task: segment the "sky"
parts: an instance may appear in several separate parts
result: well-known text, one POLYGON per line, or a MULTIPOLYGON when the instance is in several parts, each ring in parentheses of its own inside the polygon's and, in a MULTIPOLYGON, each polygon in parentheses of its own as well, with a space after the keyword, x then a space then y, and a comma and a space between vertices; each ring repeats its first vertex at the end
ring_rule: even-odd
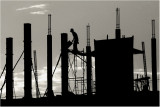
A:
MULTIPOLYGON (((116 7, 120 8, 120 22, 121 34, 126 37, 130 37, 134 35, 134 48, 142 50, 141 42, 144 41, 146 50, 147 65, 148 75, 151 76, 151 39, 152 35, 151 28, 151 20, 155 18, 155 32, 157 40, 157 57, 159 60, 159 2, 157 1, 93 1, 37 1, 39 0, 31 1, 6 1, 2 0, 1 3, 1 29, 0 34, 1 38, 0 61, 1 61, 0 68, 0 74, 5 64, 6 42, 6 37, 13 37, 13 63, 15 64, 18 59, 23 51, 23 35, 24 37, 23 30, 24 23, 31 23, 32 29, 32 51, 36 49, 37 55, 37 63, 38 69, 39 87, 42 94, 46 90, 47 51, 47 44, 48 22, 48 14, 52 14, 52 36, 53 58, 53 69, 54 69, 60 54, 61 40, 61 33, 68 33, 68 39, 71 40, 73 39, 70 29, 73 28, 77 33, 79 37, 79 42, 78 49, 81 50, 85 49, 86 45, 86 25, 90 24, 90 37, 91 47, 94 51, 94 39, 97 40, 106 39, 107 33, 110 39, 115 38, 116 18, 116 7)), ((23 73, 24 67, 23 56, 14 70, 14 85, 17 96, 23 96, 23 80, 23 73)), ((53 88, 54 92, 61 92, 60 80, 61 82, 61 65, 59 64, 53 77, 53 88)), ((143 55, 134 55, 134 74, 143 74, 143 55)), ((34 77, 33 79, 33 92, 35 96, 35 88, 34 77)), ((3 76, 0 80, 1 82, 1 87, 4 80, 4 73, 3 76)), ((5 95, 5 86, 3 92, 3 98, 5 95)), ((158 63, 158 72, 159 70, 159 61, 158 63)), ((78 67, 80 68, 80 64, 78 67)), ((94 64, 94 58, 93 61, 94 64)))

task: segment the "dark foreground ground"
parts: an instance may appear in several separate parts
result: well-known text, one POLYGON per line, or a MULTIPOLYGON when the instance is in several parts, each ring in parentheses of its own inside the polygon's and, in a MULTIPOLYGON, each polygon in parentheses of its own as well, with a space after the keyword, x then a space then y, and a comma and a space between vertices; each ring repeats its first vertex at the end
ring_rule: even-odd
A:
POLYGON ((159 92, 155 93, 147 93, 149 94, 143 93, 139 93, 127 96, 122 96, 124 95, 113 97, 112 95, 104 96, 103 95, 101 96, 66 96, 67 97, 57 96, 55 97, 50 99, 46 98, 42 98, 36 99, 34 98, 29 100, 21 99, 16 99, 9 101, 5 100, 1 100, 1 105, 4 106, 159 106, 159 92))

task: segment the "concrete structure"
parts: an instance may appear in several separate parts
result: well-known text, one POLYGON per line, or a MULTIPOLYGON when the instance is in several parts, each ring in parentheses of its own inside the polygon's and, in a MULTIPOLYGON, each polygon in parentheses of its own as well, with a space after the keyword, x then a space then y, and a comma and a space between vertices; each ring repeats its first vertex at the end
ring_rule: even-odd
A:
POLYGON ((61 36, 61 68, 62 72, 61 70, 62 75, 61 73, 62 77, 61 75, 62 81, 62 96, 67 96, 68 94, 68 46, 67 42, 68 44, 67 40, 68 42, 68 37, 67 33, 62 33, 61 36))
POLYGON ((98 40, 94 41, 95 47, 95 66, 96 84, 96 95, 101 96, 110 96, 114 97, 114 96, 131 94, 134 90, 133 80, 133 37, 129 37, 131 38, 112 39, 106 40, 98 40))
POLYGON ((24 98, 27 99, 28 99, 32 98, 32 58, 31 51, 32 53, 31 44, 31 24, 29 23, 25 23, 24 26, 24 98))
POLYGON ((12 100, 13 98, 13 38, 6 38, 6 99, 8 100, 12 100))
POLYGON ((155 93, 157 90, 157 61, 156 48, 156 44, 155 31, 155 20, 152 20, 152 33, 151 46, 151 53, 152 57, 151 55, 152 59, 152 88, 155 93))
POLYGON ((51 27, 51 14, 49 14, 48 17, 48 28, 47 43, 47 97, 49 97, 49 98, 54 96, 54 94, 52 88, 52 42, 51 27))
POLYGON ((87 75, 87 95, 90 96, 92 95, 92 59, 91 52, 90 39, 90 26, 88 23, 87 28, 87 40, 86 53, 87 65, 86 63, 87 75))

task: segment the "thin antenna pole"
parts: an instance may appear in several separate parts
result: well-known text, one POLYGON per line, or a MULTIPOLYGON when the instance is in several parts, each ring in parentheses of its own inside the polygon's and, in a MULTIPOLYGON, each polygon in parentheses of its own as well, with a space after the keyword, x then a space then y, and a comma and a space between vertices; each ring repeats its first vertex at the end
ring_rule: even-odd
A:
POLYGON ((48 14, 48 35, 51 35, 51 14, 48 14))
POLYGON ((120 23, 120 8, 117 8, 116 11, 116 23, 115 36, 116 39, 120 39, 121 37, 120 23))
POLYGON ((152 38, 155 38, 155 20, 152 20, 152 38))
POLYGON ((90 25, 88 23, 87 28, 87 46, 90 46, 90 25))
POLYGON ((116 11, 116 28, 119 29, 120 29, 120 8, 117 8, 116 11))

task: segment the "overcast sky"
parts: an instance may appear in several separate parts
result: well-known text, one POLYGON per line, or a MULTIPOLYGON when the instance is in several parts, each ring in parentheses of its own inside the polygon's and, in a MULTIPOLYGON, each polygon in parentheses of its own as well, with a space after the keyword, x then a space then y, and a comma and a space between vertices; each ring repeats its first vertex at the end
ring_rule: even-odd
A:
MULTIPOLYGON (((23 29, 24 23, 32 23, 32 50, 37 50, 37 56, 39 76, 39 81, 40 89, 43 93, 46 88, 46 82, 47 48, 46 50, 47 44, 48 22, 48 14, 52 14, 52 30, 53 58, 53 67, 55 66, 59 55, 61 46, 60 41, 61 33, 68 33, 69 40, 72 40, 73 38, 70 32, 70 28, 74 28, 77 33, 79 37, 79 44, 78 49, 81 50, 86 47, 86 26, 89 22, 91 31, 91 47, 94 51, 94 39, 98 40, 105 39, 107 34, 109 35, 109 39, 115 38, 116 18, 116 7, 120 8, 120 22, 121 34, 127 36, 125 37, 130 37, 134 35, 134 48, 142 50, 141 42, 144 41, 145 43, 147 63, 147 68, 148 72, 151 72, 151 38, 152 34, 151 29, 151 20, 155 18, 155 24, 157 43, 157 50, 159 51, 159 2, 157 1, 29 1, 1 1, 1 33, 0 31, 1 38, 1 60, 1 64, 0 66, 1 72, 5 64, 6 42, 6 37, 13 37, 13 52, 14 64, 15 64, 23 50, 23 33, 23 29)), ((24 68, 23 57, 18 64, 14 72, 15 82, 16 95, 23 96, 23 72, 24 68)), ((134 55, 134 69, 135 73, 143 74, 143 59, 142 55, 134 55)), ((55 87, 53 89, 60 92, 60 85, 59 81, 61 80, 60 71, 60 64, 53 79, 55 87)), ((1 84, 3 83, 4 77, 1 80, 1 84)), ((158 60, 159 58, 159 53, 157 52, 158 60)), ((5 93, 5 87, 3 91, 5 93)))

